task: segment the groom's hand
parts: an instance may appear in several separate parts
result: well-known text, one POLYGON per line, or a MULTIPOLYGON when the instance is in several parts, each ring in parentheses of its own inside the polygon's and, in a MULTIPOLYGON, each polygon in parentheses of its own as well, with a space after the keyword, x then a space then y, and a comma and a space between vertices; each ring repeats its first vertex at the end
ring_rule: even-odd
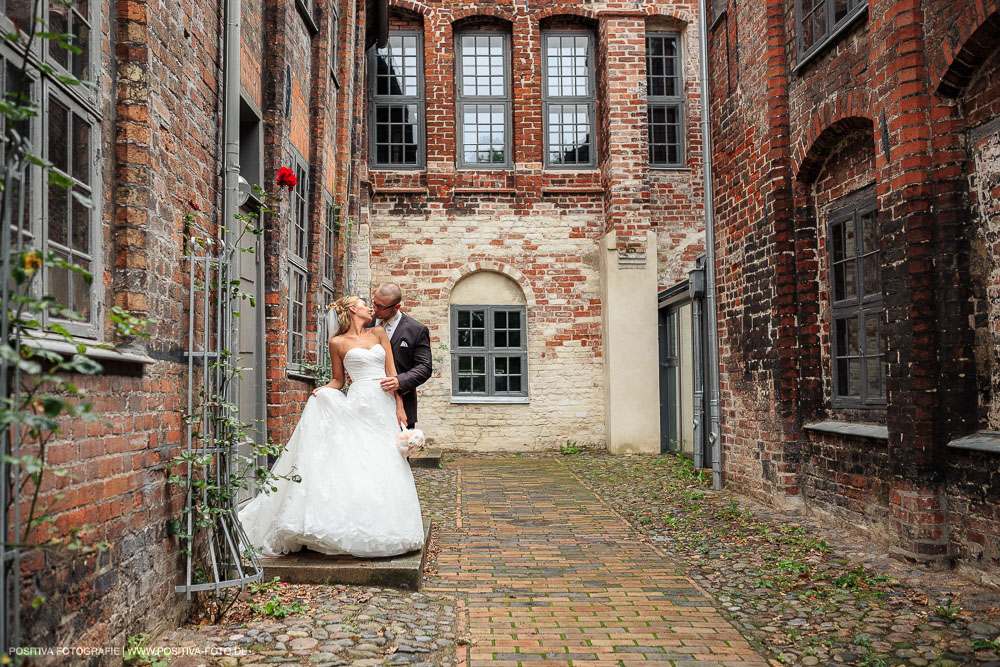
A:
POLYGON ((380 380, 380 385, 383 391, 389 392, 398 390, 400 385, 397 377, 387 377, 380 380))

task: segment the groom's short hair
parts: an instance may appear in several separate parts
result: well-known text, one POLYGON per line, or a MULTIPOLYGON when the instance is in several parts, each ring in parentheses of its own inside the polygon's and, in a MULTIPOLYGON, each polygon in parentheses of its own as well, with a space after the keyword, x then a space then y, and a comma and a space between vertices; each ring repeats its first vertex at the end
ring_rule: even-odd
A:
POLYGON ((392 306, 401 302, 401 291, 398 285, 394 283, 381 283, 376 290, 376 294, 389 301, 392 306))

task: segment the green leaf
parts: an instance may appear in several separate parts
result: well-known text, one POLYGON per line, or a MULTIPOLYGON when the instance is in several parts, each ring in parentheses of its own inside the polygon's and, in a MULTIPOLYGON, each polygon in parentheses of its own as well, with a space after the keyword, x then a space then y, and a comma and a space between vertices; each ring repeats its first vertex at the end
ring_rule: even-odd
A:
POLYGON ((66 404, 61 398, 52 395, 48 395, 42 398, 42 401, 45 414, 50 417, 57 417, 63 410, 66 404))
POLYGON ((72 368, 77 372, 88 375, 93 375, 101 372, 103 369, 101 365, 95 361, 79 354, 74 354, 72 361, 72 368))
POLYGON ((74 199, 78 201, 80 204, 89 209, 93 208, 94 206, 92 199, 75 190, 71 190, 70 194, 72 195, 74 199))
POLYGON ((68 188, 72 188, 74 181, 69 177, 55 170, 50 170, 49 175, 48 184, 68 188))

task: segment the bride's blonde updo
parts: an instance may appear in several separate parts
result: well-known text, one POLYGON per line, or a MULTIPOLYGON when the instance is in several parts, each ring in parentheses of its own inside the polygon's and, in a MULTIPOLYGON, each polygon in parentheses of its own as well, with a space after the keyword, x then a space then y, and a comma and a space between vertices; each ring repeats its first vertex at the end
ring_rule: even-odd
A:
POLYGON ((350 328, 351 322, 351 313, 349 309, 362 301, 361 298, 355 295, 350 295, 339 298, 328 307, 328 330, 331 338, 342 334, 350 328), (336 329, 333 327, 336 322, 336 329))

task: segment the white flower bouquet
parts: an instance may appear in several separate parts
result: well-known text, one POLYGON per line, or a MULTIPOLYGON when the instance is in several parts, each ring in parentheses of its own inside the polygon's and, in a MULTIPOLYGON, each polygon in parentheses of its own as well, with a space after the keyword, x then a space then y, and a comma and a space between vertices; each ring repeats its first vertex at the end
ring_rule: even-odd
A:
POLYGON ((401 455, 405 457, 409 457, 421 452, 425 444, 425 436, 421 429, 405 429, 398 434, 396 440, 397 447, 401 455))

